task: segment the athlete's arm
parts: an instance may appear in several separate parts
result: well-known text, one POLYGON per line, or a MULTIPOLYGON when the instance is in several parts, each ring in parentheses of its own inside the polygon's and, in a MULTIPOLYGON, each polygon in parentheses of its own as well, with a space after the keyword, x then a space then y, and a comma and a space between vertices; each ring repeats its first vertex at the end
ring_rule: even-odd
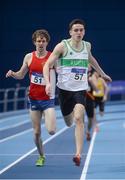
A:
POLYGON ((104 94, 103 101, 106 101, 108 96, 109 89, 107 84, 104 79, 102 79, 103 83, 104 90, 104 94))
POLYGON ((24 57, 23 63, 19 71, 13 72, 15 71, 10 70, 6 73, 6 77, 12 77, 16 79, 23 79, 28 71, 28 65, 29 61, 31 58, 31 54, 32 53, 28 54, 24 57))
POLYGON ((91 44, 89 43, 87 43, 87 47, 89 55, 89 61, 92 66, 101 76, 103 78, 108 81, 112 81, 110 77, 104 73, 104 72, 100 66, 99 65, 97 61, 93 55, 92 56, 91 49, 91 44))
POLYGON ((53 67, 55 63, 64 52, 64 45, 61 41, 61 43, 57 44, 53 51, 49 57, 43 68, 43 73, 46 85, 46 94, 50 96, 51 92, 50 77, 49 79, 50 75, 50 68, 51 68, 53 67))

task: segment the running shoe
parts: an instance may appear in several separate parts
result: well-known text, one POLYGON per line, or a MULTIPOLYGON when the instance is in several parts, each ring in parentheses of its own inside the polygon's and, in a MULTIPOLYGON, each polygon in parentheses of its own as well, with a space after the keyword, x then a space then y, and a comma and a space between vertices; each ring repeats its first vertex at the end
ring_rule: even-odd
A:
POLYGON ((81 160, 81 159, 80 155, 75 155, 73 158, 73 162, 74 162, 76 166, 80 166, 81 160))
POLYGON ((40 156, 36 162, 36 166, 43 166, 45 162, 45 156, 40 156))

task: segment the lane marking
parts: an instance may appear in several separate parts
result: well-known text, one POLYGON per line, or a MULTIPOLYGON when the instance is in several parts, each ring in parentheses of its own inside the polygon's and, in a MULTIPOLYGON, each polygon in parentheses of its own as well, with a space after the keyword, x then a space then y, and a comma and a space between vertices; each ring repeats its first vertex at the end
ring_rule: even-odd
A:
MULTIPOLYGON (((114 156, 125 155, 125 153, 93 153, 93 156, 114 156)), ((58 154, 52 153, 45 153, 45 155, 50 156, 71 156, 75 154, 73 153, 56 153, 58 154)), ((14 153, 13 154, 5 153, 6 154, 1 153, 0 156, 20 156, 24 155, 22 154, 16 153, 18 154, 14 153)), ((83 153, 80 155, 85 156, 89 153, 83 153)), ((37 153, 35 153, 30 156, 35 156, 39 154, 37 153)))
POLYGON ((23 114, 15 115, 14 114, 7 117, 3 117, 0 122, 0 124, 3 124, 7 122, 7 121, 10 122, 12 118, 12 121, 17 121, 17 119, 25 118, 30 118, 28 112, 27 114, 23 114), (27 116, 28 116, 29 117, 27 117, 27 116))
MULTIPOLYGON (((27 153, 22 156, 15 161, 4 168, 0 171, 0 175, 6 171, 19 162, 25 158, 32 153, 38 149, 36 147, 34 148, 27 153)), ((65 127, 62 129, 54 135, 43 142, 43 145, 47 143, 62 133, 68 129, 68 127, 65 127)))
MULTIPOLYGON (((92 138, 89 148, 86 159, 82 172, 80 179, 81 180, 85 180, 86 178, 87 173, 90 161, 91 155, 92 155, 92 151, 94 146, 95 139, 97 134, 97 132, 94 132, 92 138)), ((93 152, 93 155, 124 155, 125 153, 110 153, 112 154, 108 153, 96 153, 94 154, 93 152)), ((100 123, 99 124, 100 127, 102 125, 106 123, 104 122, 100 123)), ((125 123, 123 123, 123 127, 124 127, 125 123)), ((108 123, 112 123, 110 122, 105 122, 108 123)))
POLYGON ((26 119, 25 121, 19 122, 12 125, 8 125, 4 127, 2 127, 1 126, 0 131, 6 130, 17 127, 23 125, 28 124, 26 123, 31 123, 30 119, 26 119))
POLYGON ((85 180, 87 173, 90 160, 93 148, 96 136, 97 132, 94 132, 92 138, 89 149, 87 155, 86 159, 83 170, 81 175, 80 180, 85 180))
POLYGON ((14 138, 29 132, 34 130, 31 128, 29 129, 24 131, 13 135, 8 137, 1 140, 0 139, 0 143, 2 143, 6 141, 14 138))

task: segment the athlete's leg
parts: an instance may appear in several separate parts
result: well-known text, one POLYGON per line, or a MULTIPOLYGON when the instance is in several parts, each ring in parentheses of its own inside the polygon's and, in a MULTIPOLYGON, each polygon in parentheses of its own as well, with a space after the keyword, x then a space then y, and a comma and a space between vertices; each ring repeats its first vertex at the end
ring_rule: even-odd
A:
POLYGON ((75 129, 75 133, 76 147, 76 155, 81 155, 83 144, 84 128, 84 115, 85 109, 83 105, 81 104, 76 104, 74 108, 74 117, 76 125, 75 129))
POLYGON ((87 129, 89 133, 92 128, 93 121, 93 117, 88 117, 88 122, 87 129))
POLYGON ((90 132, 93 127, 93 125, 94 121, 93 123, 94 115, 94 100, 88 97, 86 97, 86 101, 85 108, 88 120, 87 128, 86 135, 87 140, 90 140, 91 138, 90 132))
POLYGON ((64 115, 64 120, 67 126, 70 127, 73 123, 74 115, 73 117, 73 113, 72 111, 69 115, 65 116, 64 115))
POLYGON ((35 110, 35 111, 30 110, 30 114, 32 122, 33 129, 34 131, 34 140, 37 147, 37 149, 40 155, 42 156, 44 154, 43 149, 43 147, 41 137, 41 124, 42 112, 40 111, 35 110))
POLYGON ((59 102, 61 111, 64 118, 64 120, 67 126, 70 127, 73 123, 73 118, 74 120, 73 116, 73 112, 74 104, 72 97, 72 92, 59 89, 59 102))
POLYGON ((55 134, 56 130, 56 118, 55 109, 53 108, 49 108, 45 110, 44 109, 45 123, 46 127, 50 135, 51 133, 51 135, 55 134))
POLYGON ((96 112, 96 108, 94 108, 94 114, 93 123, 93 127, 94 131, 98 132, 99 130, 99 128, 97 120, 96 112))
POLYGON ((104 114, 104 105, 105 105, 104 101, 101 100, 99 104, 99 110, 100 116, 103 116, 104 114))

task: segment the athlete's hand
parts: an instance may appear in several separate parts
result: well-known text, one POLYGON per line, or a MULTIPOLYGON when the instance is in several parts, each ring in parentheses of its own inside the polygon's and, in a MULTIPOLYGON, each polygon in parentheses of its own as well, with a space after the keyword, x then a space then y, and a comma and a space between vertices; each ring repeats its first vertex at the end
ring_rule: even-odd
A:
POLYGON ((105 94, 102 101, 103 102, 107 101, 107 96, 105 94))
POLYGON ((112 82, 112 79, 109 77, 111 76, 109 76, 105 74, 105 75, 102 76, 102 77, 105 81, 112 82))
POLYGON ((51 96, 51 87, 50 83, 48 84, 46 84, 46 86, 45 90, 47 95, 50 96, 51 96))
POLYGON ((9 70, 6 74, 6 78, 10 77, 14 77, 14 72, 11 70, 9 70))

